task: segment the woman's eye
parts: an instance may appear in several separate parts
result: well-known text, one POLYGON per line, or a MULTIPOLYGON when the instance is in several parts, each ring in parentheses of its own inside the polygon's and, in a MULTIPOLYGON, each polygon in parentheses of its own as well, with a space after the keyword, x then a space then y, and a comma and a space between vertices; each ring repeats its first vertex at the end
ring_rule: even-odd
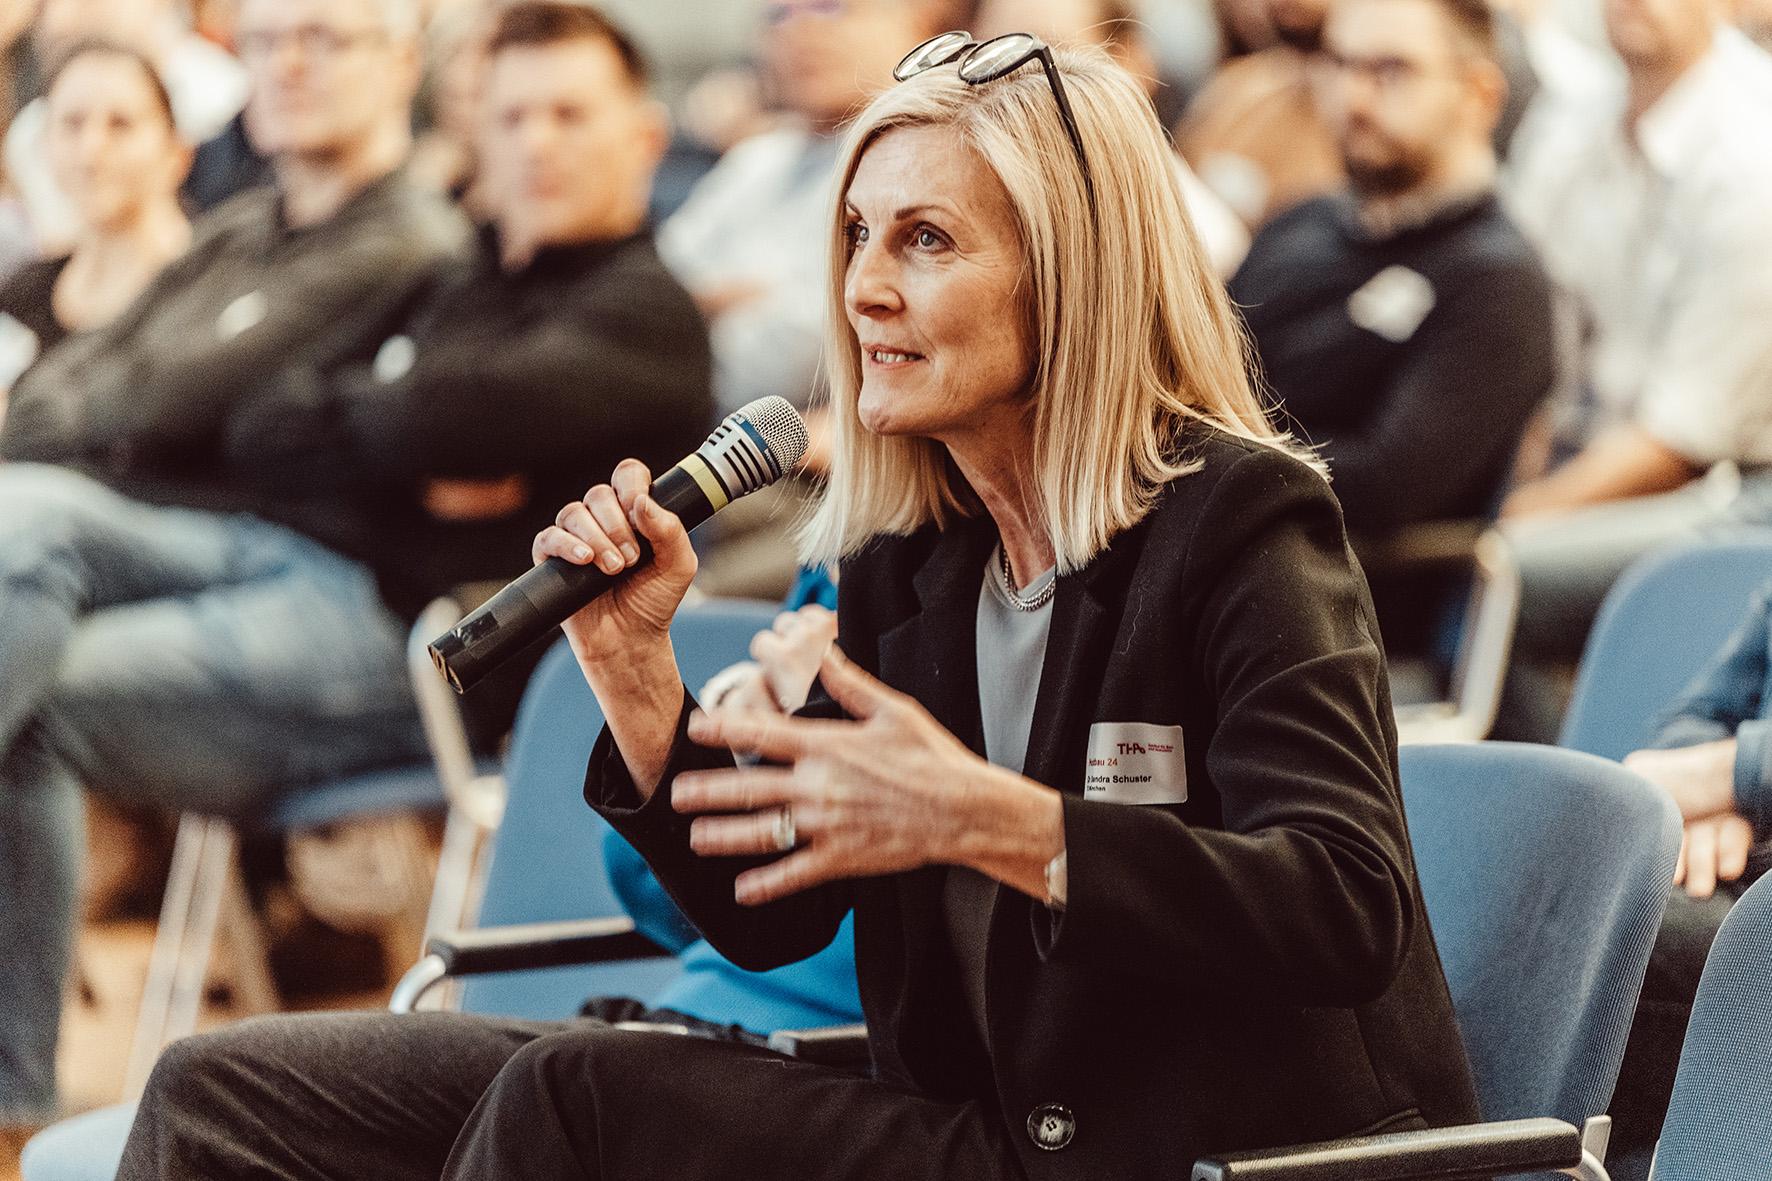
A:
POLYGON ((852 247, 865 243, 868 239, 868 231, 866 226, 860 223, 850 223, 846 228, 847 239, 852 247))
POLYGON ((914 244, 920 249, 929 250, 937 249, 945 245, 945 241, 938 233, 927 227, 921 227, 915 233, 913 239, 914 244))

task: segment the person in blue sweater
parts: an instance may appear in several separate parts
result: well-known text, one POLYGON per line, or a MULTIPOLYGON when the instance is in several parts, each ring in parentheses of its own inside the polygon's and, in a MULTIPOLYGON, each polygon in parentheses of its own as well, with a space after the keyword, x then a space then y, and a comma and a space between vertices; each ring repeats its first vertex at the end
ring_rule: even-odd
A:
POLYGON ((1712 941, 1735 899, 1772 865, 1772 582, 1758 590, 1742 623, 1666 712, 1649 748, 1629 754, 1624 765, 1666 790, 1679 807, 1685 826, 1676 882, 1647 973, 1611 1109, 1616 1124, 1608 1167, 1618 1181, 1644 1178, 1665 1115, 1696 990, 1712 941))
MULTIPOLYGON (((683 971, 647 1004, 653 1014, 681 1014, 712 1026, 732 1026, 731 1035, 750 1041, 776 1030, 850 1024, 862 1021, 855 971, 852 916, 845 919, 834 942, 810 958, 767 972, 744 971, 717 953, 689 923, 641 857, 613 828, 604 835, 604 863, 613 889, 640 932, 677 956, 683 971)), ((772 631, 759 634, 751 645, 754 659, 721 672, 701 694, 701 700, 791 712, 806 700, 819 666, 836 633, 836 585, 825 571, 809 567, 801 572, 772 631)))

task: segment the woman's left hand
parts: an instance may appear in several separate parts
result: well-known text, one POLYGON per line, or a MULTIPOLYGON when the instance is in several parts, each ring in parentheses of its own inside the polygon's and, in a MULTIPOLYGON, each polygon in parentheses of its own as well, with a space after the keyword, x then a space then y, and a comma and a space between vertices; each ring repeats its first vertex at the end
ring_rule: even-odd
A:
POLYGON ((692 823, 691 846, 703 855, 759 855, 784 851, 783 836, 791 836, 798 849, 789 856, 736 877, 736 900, 755 906, 828 881, 905 871, 934 863, 960 863, 962 838, 978 823, 975 814, 991 793, 993 768, 942 727, 917 701, 877 680, 831 645, 819 672, 826 690, 856 721, 821 720, 726 710, 691 716, 688 735, 699 744, 750 752, 782 765, 683 773, 672 782, 672 807, 686 813, 725 813, 700 816, 692 823))

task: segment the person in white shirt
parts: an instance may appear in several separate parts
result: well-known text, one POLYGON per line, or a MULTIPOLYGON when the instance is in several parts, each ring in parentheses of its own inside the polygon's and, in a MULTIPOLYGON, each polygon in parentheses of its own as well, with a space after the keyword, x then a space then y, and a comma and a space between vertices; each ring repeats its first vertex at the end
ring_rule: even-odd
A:
MULTIPOLYGON (((244 105, 248 86, 244 67, 227 52, 195 33, 172 0, 44 0, 32 33, 40 54, 49 62, 57 61, 71 46, 96 37, 138 49, 155 65, 171 96, 178 132, 187 143, 200 144, 223 129, 244 105)), ((47 109, 41 98, 23 107, 6 132, 3 147, 5 170, 19 192, 40 252, 65 252, 79 232, 79 218, 70 199, 58 188, 49 166, 47 143, 47 109)))
POLYGON ((1653 547, 1733 521, 1772 517, 1772 316, 1772 73, 1772 59, 1725 22, 1727 0, 1607 0, 1607 32, 1624 66, 1623 82, 1602 102, 1549 104, 1532 114, 1505 184, 1510 212, 1538 248, 1570 311, 1568 382, 1549 432, 1566 461, 1519 485, 1503 505, 1504 527, 1519 556, 1525 583, 1516 656, 1528 662, 1574 656, 1607 588, 1632 560, 1653 547))

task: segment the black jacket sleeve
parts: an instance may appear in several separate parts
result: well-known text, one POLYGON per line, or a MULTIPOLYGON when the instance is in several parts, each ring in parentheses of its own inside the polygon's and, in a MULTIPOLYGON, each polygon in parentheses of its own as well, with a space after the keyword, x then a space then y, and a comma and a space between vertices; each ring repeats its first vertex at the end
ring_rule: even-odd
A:
MULTIPOLYGON (((852 905, 853 883, 837 881, 759 906, 742 906, 734 899, 734 882, 738 874, 788 854, 762 857, 701 857, 688 846, 691 817, 670 807, 670 780, 686 771, 734 766, 730 753, 701 747, 688 740, 687 718, 696 705, 687 690, 675 739, 659 789, 643 804, 607 728, 591 752, 584 797, 644 858, 673 900, 713 947, 734 964, 751 971, 763 971, 804 959, 828 946, 852 905)), ((836 716, 827 702, 823 710, 805 710, 836 716)))
POLYGON ((633 454, 654 457, 669 446, 693 447, 712 420, 711 367, 705 327, 687 294, 659 266, 603 276, 575 291, 554 293, 561 303, 491 322, 479 309, 456 310, 457 286, 409 327, 416 357, 408 373, 382 382, 369 362, 321 370, 292 370, 240 412, 229 426, 227 450, 240 466, 307 491, 326 491, 430 477, 495 478, 515 473, 584 468, 587 482, 607 476, 590 461, 633 454))
POLYGON ((62 461, 122 454, 141 462, 186 462, 210 458, 220 444, 220 429, 233 409, 289 367, 335 360, 383 334, 457 255, 465 230, 453 214, 434 218, 392 217, 349 238, 348 248, 296 251, 263 276, 260 293, 266 305, 262 316, 234 333, 220 332, 203 288, 222 281, 214 271, 232 258, 220 231, 162 274, 122 317, 105 327, 64 342, 28 374, 14 395, 27 409, 31 430, 8 446, 9 457, 62 461), (41 417, 29 409, 40 402, 46 411, 41 417))
POLYGON ((1353 563, 1335 502, 1322 478, 1295 460, 1262 448, 1233 463, 1209 494, 1185 558, 1186 600, 1175 606, 1195 619, 1193 651, 1175 654, 1191 662, 1216 709, 1205 760, 1221 804, 1223 830, 1192 826, 1165 810, 1064 797, 1069 903, 1060 916, 1034 925, 1042 956, 1078 963, 1118 963, 1187 989, 1311 1006, 1354 1006, 1380 997, 1400 969, 1420 917, 1395 770, 1395 740, 1383 662, 1362 577, 1353 563))

